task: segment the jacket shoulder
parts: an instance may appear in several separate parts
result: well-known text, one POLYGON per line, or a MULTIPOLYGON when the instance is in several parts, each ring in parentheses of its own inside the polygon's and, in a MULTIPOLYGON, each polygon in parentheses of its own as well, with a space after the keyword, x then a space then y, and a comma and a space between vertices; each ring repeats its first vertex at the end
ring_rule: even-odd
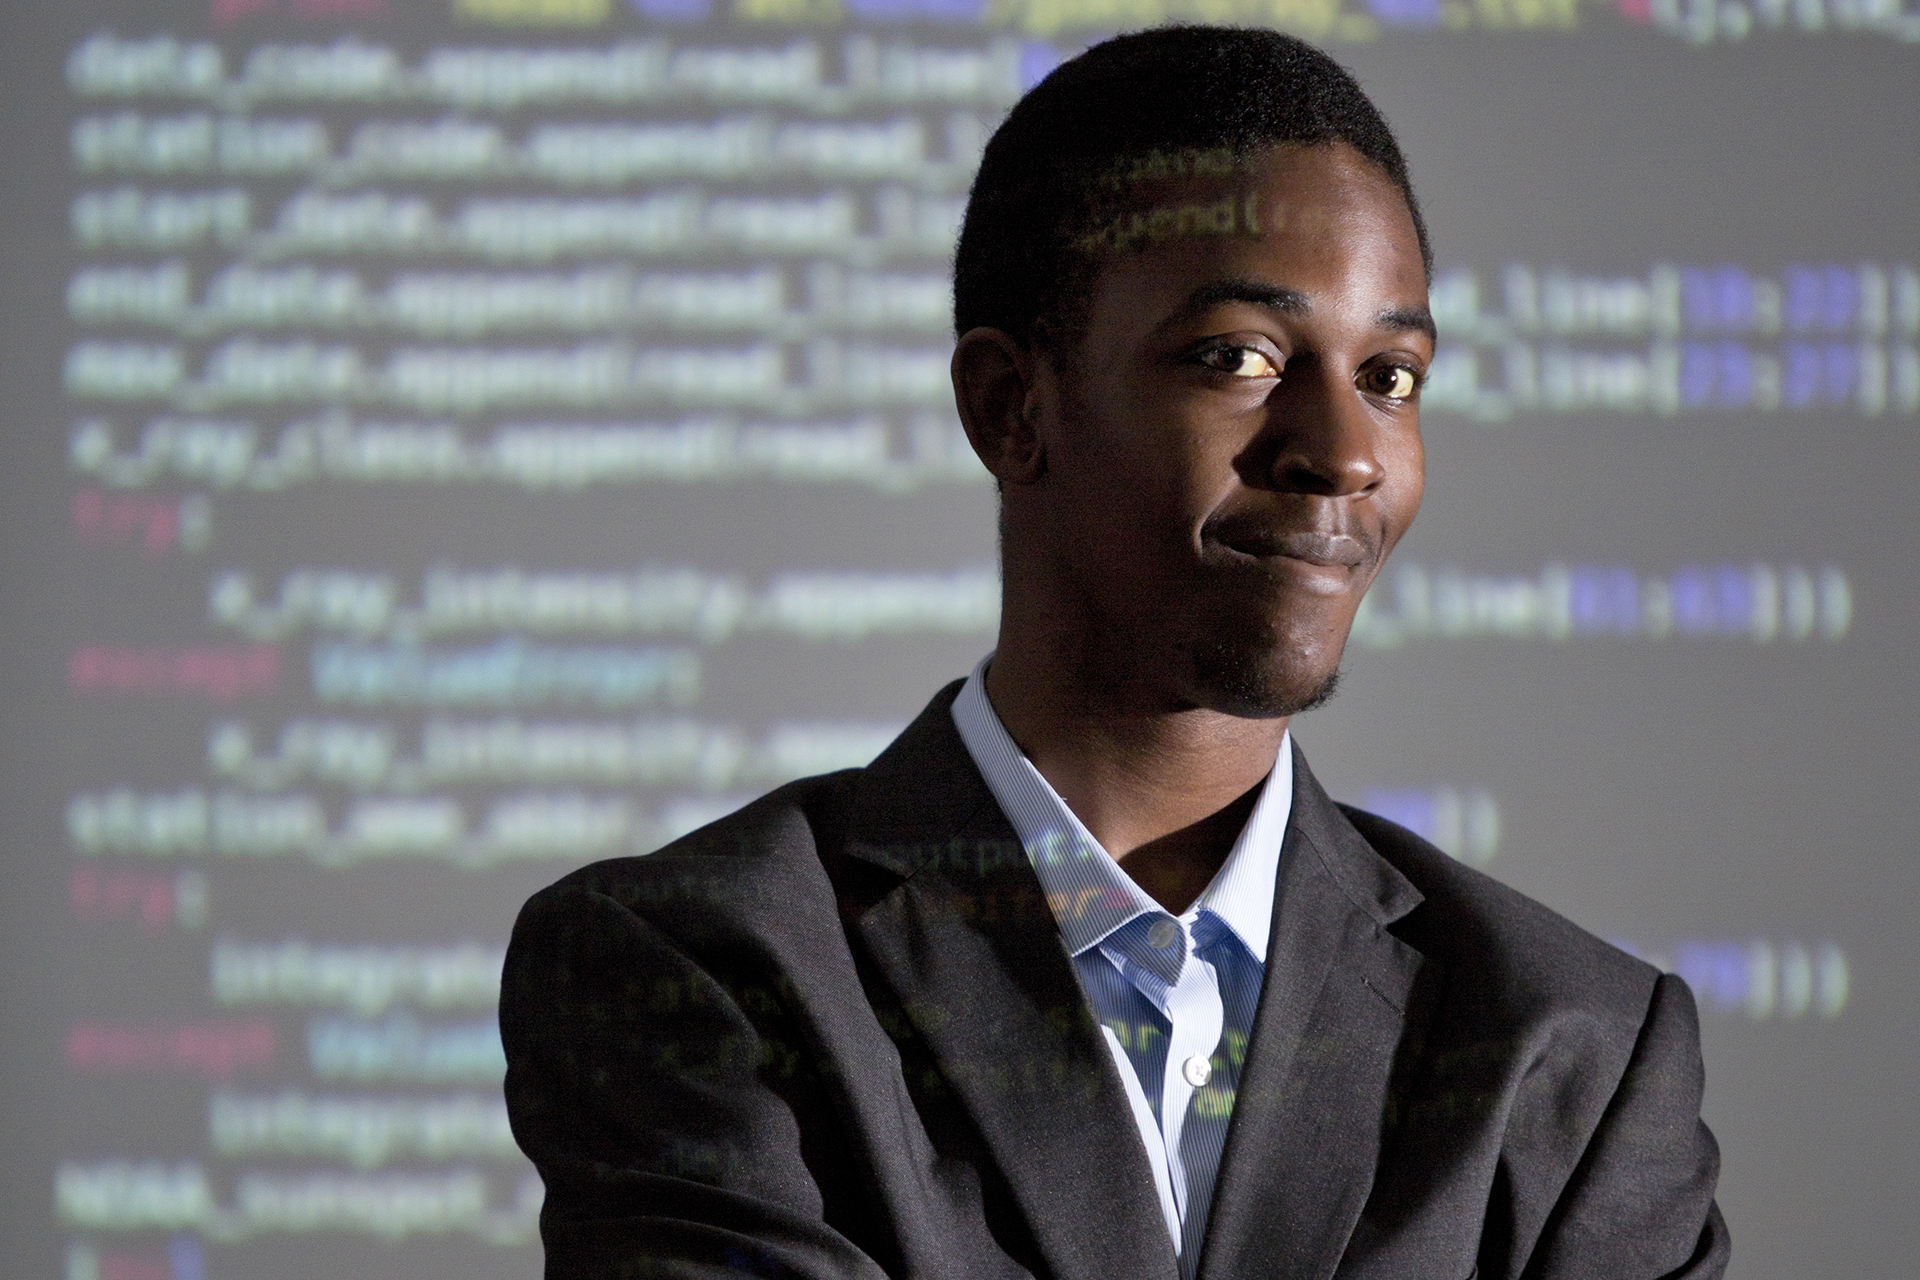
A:
POLYGON ((576 870, 534 895, 525 911, 583 894, 598 895, 642 916, 690 922, 704 915, 775 916, 800 904, 823 901, 831 909, 832 893, 822 859, 832 860, 843 842, 852 791, 862 769, 850 769, 793 781, 649 853, 598 861, 576 870))
POLYGON ((1345 804, 1339 809, 1371 847, 1414 885, 1424 899, 1393 931, 1446 964, 1456 979, 1470 982, 1491 1000, 1539 1012, 1544 1007, 1580 1011, 1616 1025, 1630 1037, 1646 1016, 1659 971, 1507 885, 1456 860, 1416 834, 1384 818, 1345 804))

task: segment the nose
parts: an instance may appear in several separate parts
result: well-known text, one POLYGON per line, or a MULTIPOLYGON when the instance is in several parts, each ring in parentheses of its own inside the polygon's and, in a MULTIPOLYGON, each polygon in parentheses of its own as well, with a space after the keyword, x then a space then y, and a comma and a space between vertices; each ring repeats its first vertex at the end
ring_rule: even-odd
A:
POLYGON ((1317 363, 1303 370, 1290 364, 1268 405, 1267 423, 1244 458, 1243 474, 1249 484, 1282 491, 1332 497, 1360 497, 1381 486, 1387 474, 1376 447, 1381 434, 1369 409, 1350 381, 1317 363))

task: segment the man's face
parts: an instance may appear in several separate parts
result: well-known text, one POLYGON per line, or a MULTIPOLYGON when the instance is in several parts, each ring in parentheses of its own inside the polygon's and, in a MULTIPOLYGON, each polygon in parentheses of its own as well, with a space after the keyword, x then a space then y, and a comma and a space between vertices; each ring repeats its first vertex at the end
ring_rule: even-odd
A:
POLYGON ((1197 706, 1248 718, 1290 715, 1328 693, 1360 598, 1415 514, 1424 484, 1417 390, 1434 353, 1421 254, 1406 199, 1384 174, 1346 145, 1271 147, 1230 175, 1160 181, 1138 191, 1138 211, 1109 226, 1110 247, 1092 285, 1083 339, 1056 363, 1041 426, 1045 475, 1007 500, 1027 504, 1046 540, 1049 576, 1090 635, 1086 656, 1114 680, 1151 688, 1172 708, 1197 706))

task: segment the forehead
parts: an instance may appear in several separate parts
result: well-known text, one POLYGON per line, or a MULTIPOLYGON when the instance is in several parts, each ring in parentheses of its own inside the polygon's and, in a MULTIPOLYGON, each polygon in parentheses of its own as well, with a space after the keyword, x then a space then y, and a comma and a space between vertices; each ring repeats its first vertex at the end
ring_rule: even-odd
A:
POLYGON ((1343 142, 1310 146, 1285 143, 1240 157, 1231 165, 1171 174, 1145 174, 1100 210, 1079 246, 1096 264, 1094 299, 1118 291, 1133 309, 1147 301, 1140 295, 1186 285, 1210 273, 1254 276, 1306 293, 1362 293, 1396 305, 1414 305, 1425 297, 1425 276, 1416 229, 1404 194, 1384 172, 1343 142))

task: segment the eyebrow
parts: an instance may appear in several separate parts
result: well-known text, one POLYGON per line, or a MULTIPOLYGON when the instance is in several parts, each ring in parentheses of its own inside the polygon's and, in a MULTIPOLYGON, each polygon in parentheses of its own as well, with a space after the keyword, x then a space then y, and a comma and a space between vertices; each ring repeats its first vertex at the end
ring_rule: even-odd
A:
POLYGON ((1249 303, 1272 311, 1300 315, 1310 312, 1312 303, 1301 291, 1244 278, 1230 278, 1200 285, 1189 294, 1181 310, 1189 315, 1223 303, 1236 302, 1249 303))
POLYGON ((1401 332, 1411 330, 1423 333, 1432 341, 1437 341, 1437 329, 1429 308, 1422 306, 1415 308, 1390 308, 1381 312, 1376 318, 1376 327, 1386 331, 1401 332))
MULTIPOLYGON (((1202 284, 1189 294, 1180 310, 1188 315, 1220 304, 1234 302, 1247 303, 1280 313, 1302 315, 1310 313, 1313 305, 1307 295, 1297 290, 1246 278, 1231 278, 1202 284)), ((1387 308, 1375 317, 1376 327, 1382 331, 1395 332, 1416 331, 1424 334, 1431 340, 1437 340, 1437 330, 1429 308, 1421 306, 1412 308, 1387 308)))

